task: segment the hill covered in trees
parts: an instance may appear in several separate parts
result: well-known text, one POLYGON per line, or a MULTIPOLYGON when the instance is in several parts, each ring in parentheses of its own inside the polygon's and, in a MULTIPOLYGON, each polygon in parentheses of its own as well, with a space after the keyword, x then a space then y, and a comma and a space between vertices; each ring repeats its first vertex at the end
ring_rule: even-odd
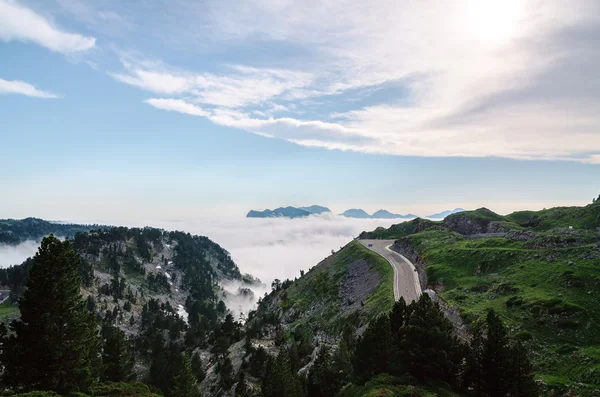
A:
POLYGON ((98 225, 82 225, 63 223, 51 222, 36 218, 27 218, 22 220, 8 219, 0 219, 0 244, 5 244, 14 245, 29 240, 39 241, 44 237, 52 233, 63 238, 72 238, 78 233, 100 228, 98 225))
MULTIPOLYGON (((98 346, 88 338, 89 349, 98 353, 100 364, 94 363, 88 371, 95 380, 116 382, 145 381, 155 393, 167 396, 189 395, 176 393, 177 376, 188 377, 194 385, 204 378, 204 372, 221 360, 223 352, 233 343, 241 339, 241 325, 226 306, 227 294, 218 284, 223 280, 234 280, 249 286, 257 281, 251 277, 242 275, 227 251, 206 237, 149 228, 111 227, 77 233, 74 238, 63 243, 53 237, 44 239, 51 242, 52 249, 42 247, 36 258, 30 258, 21 265, 0 270, 0 281, 11 289, 10 305, 19 302, 21 317, 18 321, 31 322, 25 315, 29 307, 37 313, 45 308, 42 300, 60 301, 62 295, 54 297, 58 290, 72 291, 75 302, 79 293, 86 313, 90 313, 98 333, 98 346), (27 296, 34 289, 34 279, 40 278, 40 268, 44 269, 46 287, 33 298, 27 296), (67 255, 64 263, 75 268, 76 274, 64 279, 54 279, 62 272, 61 257, 67 255), (41 252, 51 251, 47 256, 41 257, 41 252)), ((36 383, 26 379, 18 384, 4 381, 13 390, 53 390, 60 393, 69 391, 62 386, 50 387, 48 383, 36 383)), ((78 385, 75 389, 100 395, 94 383, 78 385)), ((6 335, 17 335, 21 325, 13 325, 6 335)), ((238 292, 246 298, 253 293, 249 288, 243 288, 238 292)), ((34 349, 38 344, 22 340, 18 346, 31 345, 34 349)), ((38 335, 35 340, 51 340, 51 335, 38 335)), ((17 368, 10 379, 18 379, 22 371, 17 368)), ((48 303, 52 309, 46 308, 49 315, 58 305, 48 303)), ((58 357, 58 351, 48 350, 51 357, 58 357)), ((74 381, 66 379, 63 383, 77 385, 74 381)), ((84 326, 79 318, 71 322, 84 326)), ((17 363, 30 361, 25 359, 16 359, 17 363)), ((142 391, 136 395, 152 395, 142 391)), ((43 319, 36 321, 45 327, 43 319)))

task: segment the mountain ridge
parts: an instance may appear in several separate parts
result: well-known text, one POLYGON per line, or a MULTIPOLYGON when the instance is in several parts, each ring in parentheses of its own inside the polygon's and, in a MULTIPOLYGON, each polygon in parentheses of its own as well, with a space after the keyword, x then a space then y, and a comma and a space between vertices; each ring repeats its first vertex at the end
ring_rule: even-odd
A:
POLYGON ((452 210, 447 210, 436 213, 426 216, 427 218, 442 219, 449 215, 456 213, 467 211, 464 209, 459 207, 452 210))
MULTIPOLYGON (((328 207, 317 205, 297 207, 290 206, 274 208, 274 210, 266 209, 262 211, 254 210, 250 210, 245 217, 249 218, 269 218, 273 217, 298 218, 309 216, 313 214, 331 213, 332 212, 328 207)), ((393 213, 385 209, 380 209, 371 214, 360 208, 350 208, 339 214, 348 218, 363 219, 412 219, 419 216, 411 213, 405 214, 393 213)), ((453 210, 448 210, 426 216, 426 218, 432 218, 436 219, 443 218, 451 214, 466 211, 460 207, 453 210)))

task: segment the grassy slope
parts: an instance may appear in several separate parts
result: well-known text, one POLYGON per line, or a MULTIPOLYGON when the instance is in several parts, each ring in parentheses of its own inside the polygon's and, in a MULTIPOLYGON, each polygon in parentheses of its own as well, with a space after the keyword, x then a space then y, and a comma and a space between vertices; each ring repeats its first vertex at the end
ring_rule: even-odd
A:
POLYGON ((348 321, 355 321, 361 324, 367 321, 374 316, 390 310, 394 304, 393 289, 393 269, 385 259, 369 250, 357 242, 352 242, 341 250, 323 261, 285 290, 287 298, 280 303, 282 309, 297 311, 301 316, 292 324, 292 328, 297 325, 305 323, 312 328, 340 332, 348 321), (340 310, 341 305, 339 291, 340 282, 346 274, 348 265, 354 261, 360 259, 364 260, 371 266, 370 271, 378 272, 380 279, 379 285, 364 303, 366 310, 360 310, 358 315, 343 316, 340 310), (324 306, 314 310, 315 302, 328 302, 324 306), (310 312, 312 315, 302 317, 301 314, 310 312))
POLYGON ((393 225, 387 229, 380 227, 371 232, 363 232, 360 236, 361 239, 395 239, 416 233, 426 230, 443 230, 447 228, 442 221, 433 221, 425 219, 417 218, 412 220, 393 225))
POLYGON ((498 311, 510 327, 512 332, 529 341, 539 377, 551 384, 572 386, 576 381, 597 387, 600 383, 600 330, 597 326, 600 322, 600 295, 600 258, 584 259, 597 249, 592 243, 575 248, 549 249, 527 249, 525 243, 512 241, 502 238, 492 238, 469 240, 456 233, 448 231, 427 231, 408 237, 426 262, 430 282, 443 285, 446 289, 440 295, 452 305, 459 308, 467 320, 482 316, 489 307, 498 311))
POLYGON ((572 226, 578 229, 592 229, 600 227, 600 202, 588 205, 584 207, 559 207, 537 211, 520 211, 507 215, 506 219, 524 226, 532 227, 536 230, 542 231, 557 227, 563 227, 572 226))
POLYGON ((555 228, 572 226, 576 229, 587 230, 593 230, 600 227, 600 201, 583 207, 559 207, 537 211, 520 211, 504 216, 495 213, 485 208, 453 214, 446 217, 444 221, 433 221, 419 218, 406 222, 393 225, 387 229, 380 227, 370 232, 364 232, 359 236, 364 239, 372 238, 381 239, 394 239, 429 230, 444 230, 449 228, 453 221, 462 218, 467 218, 473 223, 481 225, 484 229, 489 222, 494 222, 503 226, 507 229, 521 230, 530 229, 537 231, 546 231, 555 228))

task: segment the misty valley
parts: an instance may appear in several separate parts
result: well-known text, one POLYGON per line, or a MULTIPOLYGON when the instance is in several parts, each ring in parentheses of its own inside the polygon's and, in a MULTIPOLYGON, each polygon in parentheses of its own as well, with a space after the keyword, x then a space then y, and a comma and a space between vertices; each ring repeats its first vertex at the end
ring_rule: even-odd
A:
MULTIPOLYGON (((260 276, 242 273, 227 250, 207 237, 166 229, 60 223, 33 218, 0 220, 1 286, 2 386, 8 391, 24 396, 83 393, 110 396, 191 396, 360 396, 364 395, 515 396, 560 395, 570 390, 578 395, 594 395, 598 382, 598 309, 591 304, 600 285, 600 204, 595 201, 584 207, 564 207, 499 215, 485 208, 451 213, 442 220, 418 218, 358 232, 353 228, 373 225, 372 221, 344 219, 314 214, 307 219, 243 220, 256 223, 251 234, 278 227, 289 232, 301 221, 313 229, 302 229, 301 236, 331 227, 333 235, 353 221, 339 248, 334 248, 320 259, 285 279, 286 256, 278 257, 279 267, 268 267, 260 276), (416 295, 404 293, 406 281, 415 280, 416 295)), ((293 255, 295 240, 290 244, 276 249, 293 255)))

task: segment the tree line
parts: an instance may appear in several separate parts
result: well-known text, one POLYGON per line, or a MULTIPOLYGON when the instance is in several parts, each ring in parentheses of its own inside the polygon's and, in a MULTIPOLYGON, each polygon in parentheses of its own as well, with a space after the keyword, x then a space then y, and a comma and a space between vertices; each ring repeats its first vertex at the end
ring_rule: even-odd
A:
MULTIPOLYGON (((400 383, 412 385, 445 385, 447 389, 463 395, 478 397, 529 397, 539 395, 526 349, 520 341, 509 338, 505 327, 497 314, 491 309, 484 320, 475 324, 471 341, 467 345, 454 337, 452 325, 434 301, 425 293, 419 300, 407 305, 401 298, 389 313, 372 320, 359 338, 354 337, 357 330, 347 327, 342 336, 340 344, 329 348, 321 346, 318 354, 306 376, 298 376, 298 358, 293 344, 283 345, 276 357, 269 357, 262 348, 247 347, 249 356, 247 367, 250 375, 261 380, 263 397, 332 397, 338 394, 344 385, 351 383, 362 385, 379 375, 386 374, 393 376, 400 383)), ((253 395, 246 390, 246 395, 253 395)))

